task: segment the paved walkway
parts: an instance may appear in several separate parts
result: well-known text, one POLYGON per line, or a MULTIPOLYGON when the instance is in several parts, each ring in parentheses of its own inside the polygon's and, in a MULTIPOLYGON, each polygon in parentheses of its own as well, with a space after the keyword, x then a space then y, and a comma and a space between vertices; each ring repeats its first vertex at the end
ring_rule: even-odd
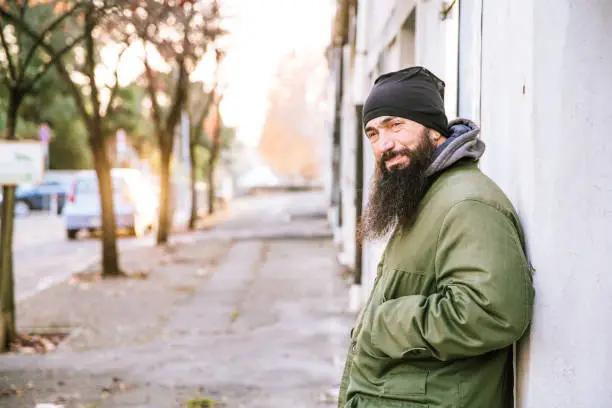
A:
POLYGON ((36 403, 54 403, 69 408, 103 408, 118 407, 135 408, 204 407, 209 399, 228 407, 271 408, 332 406, 333 402, 323 396, 339 383, 348 333, 354 318, 346 313, 347 285, 340 277, 331 239, 320 237, 321 221, 301 211, 299 219, 286 218, 278 228, 279 234, 274 236, 271 221, 264 225, 266 234, 239 232, 240 220, 228 224, 235 233, 203 235, 197 242, 176 244, 169 249, 139 248, 124 256, 124 263, 129 271, 148 273, 149 279, 82 282, 67 282, 47 290, 19 304, 19 321, 22 326, 77 326, 70 339, 55 352, 44 356, 0 355, 0 407, 35 407, 36 403), (198 397, 201 405, 184 405, 189 401, 195 402, 198 397))

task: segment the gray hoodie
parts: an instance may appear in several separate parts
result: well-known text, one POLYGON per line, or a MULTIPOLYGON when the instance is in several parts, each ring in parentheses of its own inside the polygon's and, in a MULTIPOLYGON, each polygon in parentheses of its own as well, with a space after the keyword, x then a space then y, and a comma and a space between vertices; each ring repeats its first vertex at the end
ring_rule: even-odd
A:
POLYGON ((475 123, 467 119, 458 118, 449 123, 450 134, 446 141, 436 149, 434 160, 426 172, 426 176, 431 176, 451 166, 461 159, 469 158, 477 162, 485 151, 485 144, 479 137, 480 129, 475 123))

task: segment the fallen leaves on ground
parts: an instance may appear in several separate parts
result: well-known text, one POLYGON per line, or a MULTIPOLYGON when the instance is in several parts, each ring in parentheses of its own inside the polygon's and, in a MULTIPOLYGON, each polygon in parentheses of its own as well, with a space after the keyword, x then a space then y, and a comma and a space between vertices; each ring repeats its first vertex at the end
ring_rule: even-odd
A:
POLYGON ((219 407, 225 404, 222 403, 206 397, 202 397, 198 395, 181 405, 185 408, 198 408, 219 407))
POLYGON ((171 287, 171 289, 177 292, 185 293, 191 296, 192 295, 196 293, 197 287, 193 285, 177 285, 179 286, 175 286, 171 287))
POLYGON ((0 398, 5 397, 16 396, 20 396, 18 397, 24 396, 26 390, 29 390, 34 388, 33 384, 30 382, 28 382, 25 388, 21 387, 21 388, 11 384, 9 388, 0 388, 0 398))
POLYGON ((128 272, 124 275, 106 278, 102 276, 101 272, 97 271, 86 271, 82 272, 72 275, 69 279, 69 283, 73 285, 78 284, 89 283, 103 280, 104 279, 128 279, 145 280, 149 278, 150 271, 146 269, 140 269, 130 273, 128 272))
POLYGON ((18 333, 15 341, 11 345, 11 351, 24 354, 45 354, 54 351, 57 347, 66 337, 68 333, 31 334, 29 333, 18 333))
POLYGON ((111 395, 118 392, 122 392, 126 391, 130 389, 123 381, 122 379, 117 377, 113 377, 112 382, 109 386, 101 387, 101 398, 104 399, 108 398, 111 395))

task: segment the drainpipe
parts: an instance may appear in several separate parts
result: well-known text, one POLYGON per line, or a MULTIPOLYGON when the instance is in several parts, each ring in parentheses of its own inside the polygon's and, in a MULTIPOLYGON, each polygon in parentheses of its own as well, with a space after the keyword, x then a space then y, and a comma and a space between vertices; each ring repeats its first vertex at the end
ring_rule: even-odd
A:
MULTIPOLYGON (((355 194, 356 221, 355 225, 359 225, 361 219, 363 203, 363 141, 363 124, 362 119, 363 105, 356 105, 356 129, 355 136, 357 141, 356 150, 356 162, 355 181, 356 179, 355 194)), ((361 285, 362 281, 362 243, 356 233, 355 236, 355 259, 354 263, 355 267, 354 274, 354 285, 361 285)))
POLYGON ((344 61, 342 49, 348 40, 349 0, 339 0, 332 33, 332 52, 333 68, 335 72, 336 93, 334 100, 333 134, 332 165, 332 206, 336 206, 338 210, 337 226, 340 230, 343 224, 342 204, 341 181, 341 156, 342 148, 341 144, 342 104, 344 89, 344 61))
POLYGON ((343 72, 344 68, 342 47, 334 47, 334 55, 336 71, 336 92, 334 104, 333 139, 333 195, 332 202, 338 207, 338 229, 343 225, 342 215, 341 173, 341 152, 342 154, 341 137, 342 105, 344 86, 344 77, 343 72))

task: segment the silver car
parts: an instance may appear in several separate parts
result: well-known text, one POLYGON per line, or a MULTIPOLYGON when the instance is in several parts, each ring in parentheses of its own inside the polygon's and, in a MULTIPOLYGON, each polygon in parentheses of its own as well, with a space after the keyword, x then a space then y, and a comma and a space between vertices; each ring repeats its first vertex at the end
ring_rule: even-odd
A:
MULTIPOLYGON (((157 218, 158 200, 151 183, 136 169, 112 169, 111 172, 116 223, 118 229, 127 231, 131 236, 142 236, 149 230, 153 229, 157 218)), ((100 195, 98 185, 98 180, 94 171, 83 171, 76 175, 72 191, 69 195, 62 214, 64 219, 67 238, 71 240, 76 239, 80 231, 86 230, 92 233, 102 228, 100 195)))

